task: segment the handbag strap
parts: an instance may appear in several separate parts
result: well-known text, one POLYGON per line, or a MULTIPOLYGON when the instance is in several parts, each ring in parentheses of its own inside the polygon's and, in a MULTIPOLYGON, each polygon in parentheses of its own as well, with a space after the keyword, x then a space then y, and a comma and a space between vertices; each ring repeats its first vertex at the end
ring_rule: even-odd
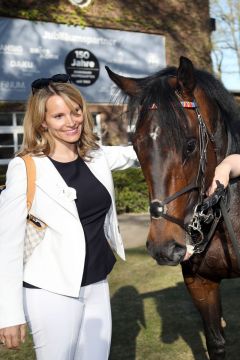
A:
POLYGON ((36 168, 35 163, 31 156, 27 154, 21 157, 24 160, 26 168, 27 178, 27 206, 28 214, 31 208, 35 193, 35 188, 36 172, 36 168))

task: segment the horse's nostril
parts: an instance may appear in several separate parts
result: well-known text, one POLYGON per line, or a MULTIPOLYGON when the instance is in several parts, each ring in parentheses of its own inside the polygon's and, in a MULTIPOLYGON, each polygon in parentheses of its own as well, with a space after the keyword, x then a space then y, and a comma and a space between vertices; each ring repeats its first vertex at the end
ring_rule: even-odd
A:
POLYGON ((185 255, 186 251, 186 247, 177 243, 173 240, 171 240, 163 244, 155 244, 152 242, 147 241, 147 247, 150 254, 158 263, 163 265, 165 264, 172 265, 176 265, 180 263, 183 259, 185 255))

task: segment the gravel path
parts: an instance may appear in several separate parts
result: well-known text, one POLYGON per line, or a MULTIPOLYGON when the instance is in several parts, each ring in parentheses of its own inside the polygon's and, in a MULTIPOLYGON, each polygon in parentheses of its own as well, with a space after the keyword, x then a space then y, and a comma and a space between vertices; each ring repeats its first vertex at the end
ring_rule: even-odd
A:
POLYGON ((120 230, 125 248, 132 248, 145 245, 147 238, 149 223, 149 214, 122 214, 118 216, 120 230))

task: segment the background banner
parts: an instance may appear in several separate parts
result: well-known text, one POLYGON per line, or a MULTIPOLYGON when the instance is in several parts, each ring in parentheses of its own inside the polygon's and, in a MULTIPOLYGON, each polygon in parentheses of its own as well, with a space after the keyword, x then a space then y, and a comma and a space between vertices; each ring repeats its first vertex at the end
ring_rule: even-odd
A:
POLYGON ((71 77, 72 82, 76 84, 88 102, 101 103, 108 103, 116 89, 109 78, 105 69, 105 65, 109 66, 112 70, 126 76, 142 77, 157 71, 166 66, 165 55, 165 40, 164 36, 133 32, 95 28, 84 28, 59 24, 6 18, 0 17, 0 100, 11 101, 25 101, 29 95, 31 82, 37 78, 49 77, 54 74, 67 72, 71 77))

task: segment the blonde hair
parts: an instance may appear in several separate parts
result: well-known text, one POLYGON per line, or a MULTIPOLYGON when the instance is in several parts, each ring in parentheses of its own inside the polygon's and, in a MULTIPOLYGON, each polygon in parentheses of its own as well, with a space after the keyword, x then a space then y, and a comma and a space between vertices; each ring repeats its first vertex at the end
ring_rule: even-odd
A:
POLYGON ((47 86, 36 90, 35 93, 30 95, 28 101, 23 123, 24 132, 22 145, 20 150, 17 155, 23 156, 23 155, 28 154, 36 156, 48 155, 54 150, 54 140, 47 130, 46 131, 42 125, 45 119, 46 109, 46 103, 49 98, 54 95, 60 95, 70 109, 75 112, 72 102, 76 103, 81 107, 83 114, 83 126, 81 135, 79 140, 77 143, 77 150, 80 156, 86 160, 92 158, 88 154, 90 150, 95 150, 99 148, 97 142, 98 138, 93 132, 93 122, 92 117, 87 107, 87 103, 83 98, 79 90, 73 85, 69 83, 51 83, 47 86))

